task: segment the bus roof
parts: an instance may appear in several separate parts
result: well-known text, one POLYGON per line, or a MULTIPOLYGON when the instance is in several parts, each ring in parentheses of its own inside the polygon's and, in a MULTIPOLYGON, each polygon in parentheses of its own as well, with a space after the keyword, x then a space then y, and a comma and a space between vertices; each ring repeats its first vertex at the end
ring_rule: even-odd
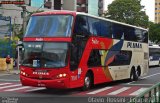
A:
POLYGON ((75 11, 61 10, 51 10, 53 11, 48 11, 36 13, 32 14, 32 16, 46 15, 50 15, 59 14, 65 14, 76 15, 76 12, 75 11))
POLYGON ((149 48, 160 48, 160 46, 158 45, 149 45, 149 48))
POLYGON ((102 17, 95 16, 90 14, 79 12, 76 13, 82 15, 83 15, 96 18, 99 19, 109 21, 115 23, 124 25, 136 28, 141 29, 148 31, 149 30, 141 27, 140 27, 128 24, 121 22, 120 22, 113 20, 102 17))
POLYGON ((86 13, 73 11, 63 10, 54 10, 52 11, 48 11, 37 13, 32 14, 32 16, 45 15, 49 15, 60 14, 64 14, 77 15, 82 15, 91 17, 103 20, 108 21, 119 24, 128 26, 140 29, 148 31, 149 30, 141 27, 140 27, 128 24, 122 22, 114 21, 116 20, 107 19, 103 17, 100 17, 96 16, 86 13))

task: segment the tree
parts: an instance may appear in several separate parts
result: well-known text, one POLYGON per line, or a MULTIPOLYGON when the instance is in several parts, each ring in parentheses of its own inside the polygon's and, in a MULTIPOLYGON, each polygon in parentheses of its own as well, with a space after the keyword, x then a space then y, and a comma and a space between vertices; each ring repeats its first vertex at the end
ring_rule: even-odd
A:
POLYGON ((144 7, 145 6, 141 6, 140 2, 142 1, 140 0, 115 0, 109 5, 108 6, 108 10, 106 14, 105 13, 105 17, 111 19, 121 22, 127 23, 133 25, 139 26, 147 28, 148 26, 148 17, 145 12, 146 11, 142 11, 144 7))
POLYGON ((149 30, 149 38, 152 42, 156 43, 160 43, 160 24, 155 24, 151 22, 150 21, 149 30))

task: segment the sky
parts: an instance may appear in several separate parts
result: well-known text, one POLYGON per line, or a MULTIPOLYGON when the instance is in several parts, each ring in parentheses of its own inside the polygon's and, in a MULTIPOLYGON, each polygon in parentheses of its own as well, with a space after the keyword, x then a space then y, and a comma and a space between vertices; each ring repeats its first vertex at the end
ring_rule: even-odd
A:
MULTIPOLYGON (((149 20, 153 22, 154 22, 155 14, 155 0, 141 0, 141 5, 145 6, 144 10, 145 10, 147 15, 149 16, 149 20)), ((107 10, 107 5, 113 3, 111 2, 115 0, 105 0, 105 7, 104 5, 105 8, 103 9, 107 10)))

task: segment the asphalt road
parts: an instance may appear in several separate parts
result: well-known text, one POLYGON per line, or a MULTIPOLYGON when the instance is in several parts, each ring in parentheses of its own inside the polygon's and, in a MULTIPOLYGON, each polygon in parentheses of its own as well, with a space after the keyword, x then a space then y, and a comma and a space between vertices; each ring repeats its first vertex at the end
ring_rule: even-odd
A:
POLYGON ((116 81, 114 82, 97 85, 95 87, 88 91, 83 91, 82 92, 80 88, 73 89, 63 90, 56 89, 48 90, 42 87, 36 88, 38 87, 35 87, 21 86, 19 78, 19 75, 15 74, 0 74, 0 103, 119 103, 124 103, 129 102, 130 98, 134 97, 157 83, 160 82, 160 67, 153 67, 149 69, 149 72, 147 76, 141 78, 137 81, 129 82, 131 81, 126 80, 116 81), (112 101, 114 100, 119 100, 117 101, 112 101))

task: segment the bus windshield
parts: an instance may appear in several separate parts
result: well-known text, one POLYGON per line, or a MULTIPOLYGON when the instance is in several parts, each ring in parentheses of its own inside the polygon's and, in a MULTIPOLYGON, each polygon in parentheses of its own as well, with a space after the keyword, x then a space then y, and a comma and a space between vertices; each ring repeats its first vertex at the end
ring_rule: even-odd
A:
POLYGON ((160 48, 149 48, 149 54, 151 62, 153 60, 159 60, 160 58, 160 48))
POLYGON ((71 30, 73 18, 71 15, 48 15, 50 16, 46 15, 48 16, 32 16, 28 24, 28 26, 26 30, 25 37, 69 37, 71 34, 71 30))
POLYGON ((22 65, 30 67, 41 68, 39 67, 44 68, 57 68, 66 66, 67 54, 68 47, 68 43, 61 43, 45 42, 24 42, 23 45, 24 45, 24 49, 23 56, 22 65))

